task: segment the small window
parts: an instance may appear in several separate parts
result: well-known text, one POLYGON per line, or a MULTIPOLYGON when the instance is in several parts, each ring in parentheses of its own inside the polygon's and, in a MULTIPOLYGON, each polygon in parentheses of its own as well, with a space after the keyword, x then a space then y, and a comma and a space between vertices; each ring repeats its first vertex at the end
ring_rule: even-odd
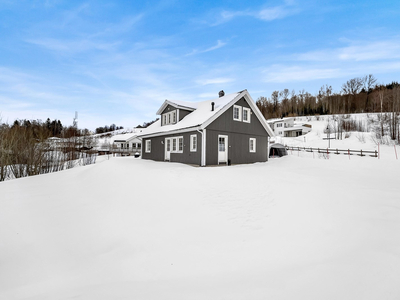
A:
POLYGON ((250 138, 249 141, 249 151, 252 152, 256 152, 256 138, 250 138))
POLYGON ((183 137, 179 137, 178 140, 178 152, 183 152, 183 137))
POLYGON ((173 118, 171 119, 173 119, 172 122, 175 123, 176 123, 176 113, 174 110, 172 113, 173 118))
POLYGON ((191 135, 190 138, 190 151, 192 152, 196 152, 197 150, 197 135, 191 135))
POLYGON ((234 105, 233 108, 233 119, 237 121, 242 121, 242 107, 240 106, 234 105))
POLYGON ((141 143, 137 143, 137 148, 141 148, 141 143))
POLYGON ((251 110, 248 108, 243 107, 243 122, 245 122, 250 123, 250 114, 251 110))
POLYGON ((172 140, 172 152, 176 152, 177 148, 177 140, 178 139, 174 138, 172 140))
POLYGON ((152 152, 151 151, 151 140, 146 140, 145 148, 145 152, 148 153, 152 152))

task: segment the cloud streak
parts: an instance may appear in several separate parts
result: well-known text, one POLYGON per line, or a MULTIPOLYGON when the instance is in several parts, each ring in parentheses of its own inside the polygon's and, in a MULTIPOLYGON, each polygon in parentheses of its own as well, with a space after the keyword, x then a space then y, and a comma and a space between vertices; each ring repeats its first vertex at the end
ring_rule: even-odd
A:
POLYGON ((392 40, 375 41, 369 42, 351 42, 350 45, 344 47, 340 47, 336 49, 325 49, 307 52, 305 53, 294 55, 295 60, 306 61, 317 61, 321 62, 334 61, 372 61, 394 59, 400 59, 400 38, 392 40))
POLYGON ((190 56, 192 55, 204 53, 216 50, 221 48, 228 44, 227 43, 220 40, 218 40, 216 45, 213 46, 203 50, 199 50, 195 49, 190 53, 185 56, 190 56))
POLYGON ((285 1, 283 5, 276 6, 270 7, 262 8, 258 10, 251 10, 249 9, 241 11, 233 11, 223 10, 219 15, 216 22, 213 23, 212 26, 217 26, 224 23, 228 22, 236 18, 241 17, 252 17, 260 20, 269 22, 287 17, 292 15, 297 14, 301 11, 296 5, 295 1, 285 1))

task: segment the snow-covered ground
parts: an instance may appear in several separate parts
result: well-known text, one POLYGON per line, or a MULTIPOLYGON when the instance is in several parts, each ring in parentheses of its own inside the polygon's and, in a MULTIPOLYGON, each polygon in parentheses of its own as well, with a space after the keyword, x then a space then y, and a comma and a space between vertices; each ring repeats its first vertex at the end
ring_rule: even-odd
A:
POLYGON ((95 164, 55 173, 8 181, 0 184, 0 299, 52 300, 57 299, 208 299, 400 299, 400 209, 399 162, 394 159, 384 159, 339 155, 331 159, 315 158, 309 153, 302 152, 262 163, 224 167, 193 167, 181 164, 148 161, 127 157, 99 157, 95 164))
MULTIPOLYGON (((374 139, 375 135, 372 131, 372 126, 368 123, 367 114, 353 114, 350 115, 353 120, 360 121, 369 132, 351 132, 343 133, 342 139, 334 139, 335 135, 333 131, 333 125, 332 116, 308 117, 296 117, 295 123, 302 124, 310 124, 312 127, 312 131, 303 136, 301 136, 294 138, 276 137, 275 141, 288 146, 298 147, 325 148, 344 150, 362 150, 379 151, 380 155, 380 159, 395 161, 397 152, 397 158, 400 158, 400 146, 393 143, 390 145, 378 145, 378 140, 374 139), (332 131, 329 135, 325 131, 329 123, 332 131), (330 136, 330 141, 326 138, 330 136)), ((293 153, 293 155, 302 155, 308 157, 323 157, 322 155, 318 155, 315 153, 307 152, 293 153)), ((337 157, 333 154, 329 155, 329 159, 343 159, 337 157)), ((376 114, 369 114, 369 118, 377 117, 376 114)), ((352 159, 353 155, 349 158, 352 159)))

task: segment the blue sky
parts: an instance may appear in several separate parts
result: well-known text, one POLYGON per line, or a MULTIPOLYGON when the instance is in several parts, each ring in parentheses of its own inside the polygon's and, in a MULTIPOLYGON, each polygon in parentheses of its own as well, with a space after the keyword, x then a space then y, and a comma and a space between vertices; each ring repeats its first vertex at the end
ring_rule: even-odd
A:
POLYGON ((83 1, 64 0, 29 1, 0 0, 0 116, 3 122, 11 123, 16 119, 60 119, 64 125, 71 125, 75 112, 78 111, 78 126, 93 130, 97 127, 113 124, 131 127, 156 118, 155 113, 165 99, 191 101, 209 100, 216 97, 221 89, 228 93, 247 89, 255 101, 261 96, 269 97, 274 90, 305 90, 315 95, 324 84, 332 85, 334 91, 339 92, 342 84, 352 78, 373 73, 381 84, 400 80, 400 1, 316 1, 312 0, 258 1, 83 1))

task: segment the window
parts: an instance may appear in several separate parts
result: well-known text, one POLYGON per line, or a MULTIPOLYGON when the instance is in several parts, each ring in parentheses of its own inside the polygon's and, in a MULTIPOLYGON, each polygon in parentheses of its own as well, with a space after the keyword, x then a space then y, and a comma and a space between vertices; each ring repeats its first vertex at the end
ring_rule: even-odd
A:
POLYGON ((170 112, 162 114, 163 122, 162 126, 163 125, 175 124, 177 121, 177 114, 176 110, 175 110, 170 112))
POLYGON ((172 141, 172 152, 176 152, 177 146, 177 142, 176 138, 173 138, 172 141))
POLYGON ((183 152, 183 137, 179 137, 178 140, 178 150, 179 152, 183 152))
POLYGON ((190 138, 190 151, 192 152, 196 152, 197 150, 197 135, 191 135, 190 138))
POLYGON ((278 127, 282 127, 282 123, 278 123, 277 126, 278 127))
POLYGON ((141 143, 137 143, 137 148, 141 148, 141 143))
POLYGON ((250 138, 249 141, 249 151, 252 152, 256 152, 256 138, 250 138))
POLYGON ((145 147, 145 151, 146 153, 150 153, 151 151, 151 140, 146 140, 145 147))
MULTIPOLYGON (((184 145, 183 142, 183 137, 181 136, 179 137, 175 137, 171 138, 172 142, 172 153, 183 153, 183 149, 184 145)), ((168 150, 169 148, 169 144, 167 144, 168 150)))
POLYGON ((251 123, 250 122, 250 116, 251 110, 249 108, 243 107, 243 122, 251 123))
POLYGON ((242 107, 240 106, 234 105, 233 108, 233 119, 237 121, 242 121, 242 107))

